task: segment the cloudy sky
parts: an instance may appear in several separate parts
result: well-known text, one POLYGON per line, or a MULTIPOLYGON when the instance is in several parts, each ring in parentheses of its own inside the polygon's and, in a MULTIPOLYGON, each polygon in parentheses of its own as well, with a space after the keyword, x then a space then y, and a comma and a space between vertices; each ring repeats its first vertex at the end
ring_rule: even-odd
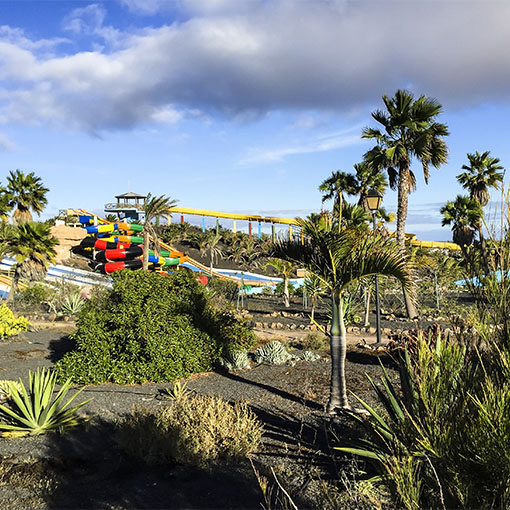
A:
MULTIPOLYGON (((428 187, 419 176, 417 190, 410 198, 408 229, 423 239, 447 240, 451 232, 440 227, 439 207, 462 191, 455 179, 469 152, 489 150, 510 167, 510 2, 485 0, 175 0, 44 1, 0 0, 0 180, 4 183, 8 170, 34 171, 51 191, 45 216, 52 216, 65 207, 80 207, 99 212, 117 194, 129 191, 171 195, 183 206, 225 211, 294 216, 319 210, 322 202, 317 186, 335 170, 351 171, 371 144, 359 137, 363 127, 373 125, 370 112, 382 107, 381 96, 402 88, 436 98, 445 108, 439 120, 449 125, 449 162, 439 170, 433 170, 428 187)), ((396 194, 388 191, 383 204, 390 210, 396 210, 396 194)))

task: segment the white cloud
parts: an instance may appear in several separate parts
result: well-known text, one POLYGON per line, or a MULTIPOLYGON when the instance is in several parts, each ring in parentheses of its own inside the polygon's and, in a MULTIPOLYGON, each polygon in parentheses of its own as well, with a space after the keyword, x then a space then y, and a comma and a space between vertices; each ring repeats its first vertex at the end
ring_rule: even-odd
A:
POLYGON ((96 4, 90 4, 82 8, 77 8, 70 12, 65 18, 62 23, 63 29, 77 35, 96 35, 108 42, 115 43, 121 36, 120 32, 112 26, 105 26, 104 23, 107 13, 106 9, 102 5, 96 4))
MULTIPOLYGON (((169 106, 181 115, 191 111, 207 116, 218 112, 236 119, 250 119, 274 110, 314 111, 347 113, 380 104, 380 96, 402 86, 436 97, 444 104, 463 107, 482 102, 509 101, 510 94, 510 32, 506 27, 510 14, 510 3, 493 1, 475 2, 440 2, 427 0, 408 2, 387 2, 333 0, 320 2, 219 0, 208 2, 180 0, 178 8, 189 13, 187 21, 131 33, 121 33, 115 27, 105 26, 106 14, 102 5, 94 4, 74 10, 66 20, 66 27, 75 34, 99 36, 113 44, 106 49, 60 56, 41 54, 41 48, 53 47, 63 40, 31 40, 18 29, 7 27, 0 28, 0 71, 4 84, 0 102, 0 117, 11 121, 54 123, 95 132, 107 129, 129 129, 137 125, 152 122, 169 106)), ((171 7, 166 1, 123 0, 133 9, 144 5, 152 12, 171 7)), ((290 147, 286 152, 277 151, 271 156, 276 159, 304 150, 290 147)))
POLYGON ((289 146, 272 149, 253 149, 239 162, 242 164, 265 163, 278 162, 284 160, 286 157, 299 154, 307 154, 334 150, 362 143, 360 135, 360 127, 357 126, 348 130, 338 133, 332 133, 318 137, 314 140, 300 143, 289 146))
POLYGON ((9 138, 2 134, 0 134, 0 151, 5 152, 12 152, 16 150, 16 146, 9 138))

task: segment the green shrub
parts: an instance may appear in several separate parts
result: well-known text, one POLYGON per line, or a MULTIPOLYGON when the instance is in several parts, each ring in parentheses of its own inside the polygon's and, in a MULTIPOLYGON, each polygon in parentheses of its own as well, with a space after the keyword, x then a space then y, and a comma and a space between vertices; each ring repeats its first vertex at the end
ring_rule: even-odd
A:
POLYGON ((213 297, 220 297, 228 301, 228 302, 232 302, 236 297, 238 292, 238 286, 236 282, 229 280, 223 280, 219 278, 210 278, 208 283, 207 288, 213 297))
POLYGON ((277 364, 282 364, 292 359, 292 357, 287 351, 284 345, 278 340, 274 340, 257 349, 254 355, 254 359, 256 363, 277 364))
MULTIPOLYGON (((283 296, 284 292, 284 281, 277 283, 275 289, 275 294, 278 296, 283 296)), ((294 285, 290 283, 289 281, 288 286, 289 295, 292 296, 294 295, 296 290, 294 285)))
POLYGON ((177 463, 205 467, 212 466, 216 462, 222 460, 231 460, 244 457, 256 449, 264 429, 254 414, 245 403, 236 403, 232 405, 220 397, 196 395, 180 391, 170 406, 155 412, 137 410, 117 425, 116 440, 121 449, 134 459, 143 461, 148 464, 160 464, 177 463))
POLYGON ((0 338, 3 338, 16 335, 22 331, 26 331, 31 325, 29 321, 25 317, 21 316, 16 318, 13 313, 7 305, 1 303, 0 308, 0 338))
POLYGON ((198 372, 211 370, 224 351, 251 346, 254 336, 246 323, 239 322, 231 312, 215 310, 204 287, 188 272, 178 271, 168 276, 143 272, 121 271, 113 275, 114 283, 112 291, 95 293, 90 301, 85 304, 77 319, 77 328, 73 335, 77 347, 56 364, 62 378, 70 377, 74 382, 98 384, 104 382, 127 383, 158 382, 171 381, 198 372))
POLYGON ((372 419, 353 416, 366 428, 367 438, 351 447, 341 449, 364 457, 375 463, 385 485, 389 488, 398 504, 408 509, 431 508, 508 508, 510 501, 510 453, 507 447, 510 441, 510 359, 503 351, 497 365, 506 367, 503 375, 489 368, 478 355, 471 354, 460 344, 446 342, 439 337, 434 346, 421 335, 417 338, 415 357, 407 354, 400 359, 400 375, 401 391, 394 387, 390 375, 385 371, 380 386, 371 381, 382 407, 378 410, 359 400, 372 419))
POLYGON ((53 293, 51 289, 48 286, 41 283, 37 283, 30 286, 23 290, 18 296, 19 301, 26 304, 33 305, 40 305, 48 302, 53 293))

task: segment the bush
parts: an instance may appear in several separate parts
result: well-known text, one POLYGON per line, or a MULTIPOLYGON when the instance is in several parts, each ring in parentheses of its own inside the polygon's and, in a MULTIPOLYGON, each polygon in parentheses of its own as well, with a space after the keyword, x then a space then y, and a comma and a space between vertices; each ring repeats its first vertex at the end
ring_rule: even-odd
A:
POLYGON ((118 425, 116 433, 116 440, 121 449, 131 457, 149 464, 160 464, 177 463, 205 467, 211 466, 221 460, 230 460, 245 457, 257 448, 263 431, 262 426, 254 414, 245 403, 231 404, 219 397, 213 396, 191 395, 185 391, 180 391, 176 396, 174 402, 167 408, 153 412, 136 410, 118 425))
POLYGON ((55 365, 62 378, 70 377, 74 382, 96 384, 105 382, 126 383, 158 382, 171 381, 198 372, 211 370, 224 351, 251 346, 255 337, 245 322, 238 322, 231 312, 214 310, 204 287, 188 272, 178 271, 168 276, 143 272, 121 271, 113 275, 114 283, 112 291, 94 293, 90 301, 85 304, 78 317, 76 330, 72 335, 77 344, 75 350, 67 354, 55 365))
POLYGON ((0 338, 3 338, 16 335, 22 331, 26 331, 31 325, 29 321, 25 317, 21 316, 16 318, 13 313, 7 305, 3 304, 0 307, 0 338))
POLYGON ((30 286, 25 289, 19 294, 18 299, 23 303, 31 305, 40 305, 48 302, 53 293, 52 290, 45 285, 40 283, 35 284, 30 286))
MULTIPOLYGON (((275 290, 275 294, 278 296, 283 296, 284 292, 284 282, 280 282, 276 284, 275 290)), ((296 290, 294 285, 290 282, 288 284, 289 297, 294 295, 296 290)))
POLYGON ((213 297, 220 297, 228 301, 228 302, 232 302, 237 296, 239 288, 236 282, 229 280, 223 280, 219 278, 210 278, 208 283, 207 288, 213 297))

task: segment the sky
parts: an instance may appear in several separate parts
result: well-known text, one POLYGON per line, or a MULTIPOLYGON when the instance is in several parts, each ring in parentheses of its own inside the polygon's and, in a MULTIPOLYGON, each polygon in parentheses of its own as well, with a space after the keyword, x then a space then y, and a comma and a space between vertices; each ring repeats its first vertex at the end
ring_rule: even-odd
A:
MULTIPOLYGON (((377 127, 370 113, 383 107, 382 94, 393 95, 398 88, 437 99, 444 107, 438 121, 448 124, 449 161, 438 170, 432 169, 428 186, 424 183, 419 162, 411 164, 417 176, 417 189, 410 197, 406 230, 425 240, 450 240, 451 229, 441 227, 440 207, 463 191, 455 179, 470 152, 488 150, 510 168, 510 2, 485 0, 177 0, 46 1, 0 0, 0 183, 14 168, 37 174, 50 190, 43 219, 56 215, 61 208, 82 208, 98 213, 119 194, 129 191, 171 196, 184 207, 288 217, 303 216, 321 209, 320 183, 336 170, 351 172, 373 143, 360 137, 363 127, 377 127)), ((382 201, 388 211, 396 211, 397 194, 389 190, 382 201)), ((494 207, 500 193, 495 192, 489 208, 494 207)))

